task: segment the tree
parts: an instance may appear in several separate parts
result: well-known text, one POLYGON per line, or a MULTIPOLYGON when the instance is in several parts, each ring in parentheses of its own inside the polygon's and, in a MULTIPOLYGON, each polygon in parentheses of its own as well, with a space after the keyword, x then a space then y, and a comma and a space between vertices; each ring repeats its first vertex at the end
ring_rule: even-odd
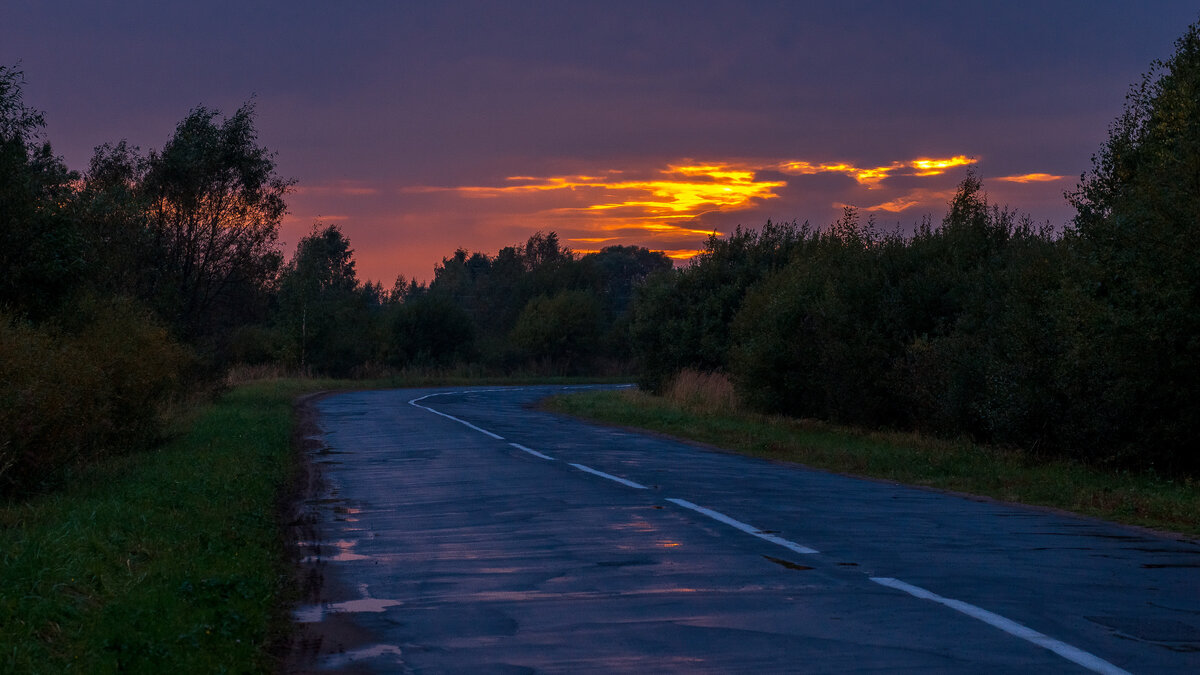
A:
POLYGON ((0 66, 0 303, 34 318, 42 318, 53 312, 72 289, 83 270, 82 241, 76 224, 63 207, 70 199, 72 182, 76 177, 52 151, 50 144, 41 137, 44 119, 41 113, 26 106, 21 97, 22 73, 14 68, 0 66))
POLYGON ((474 328, 470 318, 462 308, 443 295, 431 293, 408 299, 397 308, 392 321, 389 351, 389 362, 395 367, 418 366, 444 367, 469 358, 474 351, 474 328))
POLYGON ((373 285, 359 285, 350 242, 336 225, 314 226, 311 233, 300 240, 294 255, 281 276, 279 288, 279 323, 284 327, 301 368, 310 366, 329 374, 346 375, 353 368, 369 360, 373 351, 372 324, 369 307, 380 303, 380 290, 373 285))
POLYGON ((218 112, 204 107, 195 108, 180 124, 161 152, 150 152, 141 188, 148 210, 148 226, 158 262, 153 283, 158 309, 189 339, 211 338, 243 316, 247 301, 260 294, 277 273, 281 260, 276 243, 278 228, 286 209, 284 198, 292 183, 276 176, 273 154, 258 144, 252 104, 246 104, 225 120, 217 122, 218 112))
POLYGON ((1196 229, 1200 222, 1200 24, 1193 24, 1175 44, 1175 52, 1165 61, 1157 61, 1126 97, 1125 109, 1110 129, 1109 137, 1093 160, 1093 167, 1067 197, 1077 210, 1073 230, 1079 267, 1071 294, 1071 314, 1078 318, 1070 329, 1078 339, 1068 356, 1074 363, 1073 371, 1065 373, 1074 400, 1088 406, 1087 415, 1098 423, 1077 442, 1124 445, 1124 455, 1171 466, 1200 470, 1200 456, 1192 447, 1200 428, 1200 325, 1200 241, 1196 229))
POLYGON ((141 186, 146 170, 146 158, 135 148, 122 141, 114 145, 106 143, 96 148, 88 170, 83 176, 82 187, 74 196, 74 206, 85 242, 86 265, 90 284, 105 295, 122 295, 152 301, 154 273, 158 263, 148 224, 148 209, 141 186))
POLYGON ((631 313, 631 334, 639 371, 639 385, 652 390, 661 390, 675 373, 685 368, 710 371, 727 369, 730 343, 730 325, 745 296, 747 289, 788 262, 800 247, 810 240, 811 227, 807 224, 767 222, 760 230, 738 228, 726 239, 710 236, 704 253, 692 259, 688 267, 682 270, 662 270, 649 276, 636 294, 631 313))
POLYGON ((529 301, 519 316, 511 336, 512 342, 531 357, 558 366, 567 372, 571 372, 593 357, 599 341, 601 319, 599 304, 594 294, 581 290, 564 290, 552 296, 539 296, 529 301))

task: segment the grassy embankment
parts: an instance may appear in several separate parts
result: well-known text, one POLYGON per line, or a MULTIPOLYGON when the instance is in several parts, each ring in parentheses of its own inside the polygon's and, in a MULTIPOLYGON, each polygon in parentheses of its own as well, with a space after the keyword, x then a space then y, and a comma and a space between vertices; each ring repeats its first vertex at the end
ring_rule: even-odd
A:
POLYGON ((693 375, 679 379, 664 397, 631 390, 591 392, 554 397, 545 404, 547 409, 612 424, 647 429, 759 457, 794 462, 816 468, 1054 508, 1118 522, 1193 535, 1200 535, 1200 483, 1192 479, 1171 479, 1144 473, 1114 472, 1067 461, 1044 458, 1016 450, 982 447, 967 442, 936 439, 914 434, 865 432, 811 421, 750 413, 740 409, 727 382, 693 375))
POLYGON ((272 669, 271 644, 286 631, 288 619, 283 601, 291 591, 277 513, 281 486, 287 484, 293 470, 291 447, 292 399, 307 389, 323 386, 315 381, 278 381, 240 387, 178 420, 179 432, 157 450, 104 460, 77 470, 59 491, 0 508, 0 625, 0 659, 11 672, 240 672, 272 669))
POLYGON ((297 467, 292 447, 293 401, 303 393, 329 389, 579 381, 544 377, 505 379, 430 376, 358 381, 275 379, 239 384, 217 400, 182 414, 169 441, 155 450, 104 459, 74 470, 57 491, 0 506, 0 672, 58 673, 269 672, 276 668, 277 648, 290 629, 289 607, 296 592, 279 516, 297 467))

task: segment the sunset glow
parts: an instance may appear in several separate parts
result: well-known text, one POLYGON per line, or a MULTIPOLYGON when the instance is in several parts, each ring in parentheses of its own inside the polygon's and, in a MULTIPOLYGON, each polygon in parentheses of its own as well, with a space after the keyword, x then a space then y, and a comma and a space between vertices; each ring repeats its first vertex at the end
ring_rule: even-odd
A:
MULTIPOLYGON (((458 213, 479 223, 481 230, 525 232, 554 231, 578 253, 583 254, 616 245, 636 245, 662 251, 679 262, 701 253, 704 240, 711 235, 722 236, 735 225, 754 227, 769 219, 808 218, 818 228, 835 220, 846 205, 900 219, 911 213, 930 214, 942 209, 961 178, 952 170, 974 165, 980 160, 964 153, 945 157, 918 156, 912 159, 870 162, 787 159, 682 159, 654 164, 582 165, 567 173, 514 172, 489 184, 401 186, 398 192, 429 204, 424 207, 430 215, 458 213), (845 176, 854 180, 839 188, 824 184, 814 194, 801 177, 821 175, 845 176), (796 211, 797 198, 810 204, 802 211, 796 211)), ((304 196, 347 200, 374 199, 387 190, 346 181, 305 189, 304 196)), ((1062 176, 1032 172, 995 179, 1013 184, 1052 182, 1062 176)), ((414 213, 405 217, 419 223, 420 214, 414 213)), ((337 207, 349 210, 348 202, 337 207)))
MULTIPOLYGON (((702 252, 701 244, 710 234, 720 236, 735 225, 755 226, 768 219, 796 218, 793 205, 780 214, 771 211, 782 203, 794 204, 797 198, 807 199, 802 176, 839 175, 854 179, 849 185, 832 191, 825 185, 805 214, 817 227, 833 220, 846 205, 903 219, 905 213, 933 213, 943 208, 958 181, 952 170, 977 164, 979 158, 965 154, 940 157, 927 156, 879 162, 746 158, 699 161, 686 158, 654 165, 582 166, 569 174, 514 173, 493 183, 455 186, 408 186, 400 189, 405 194, 434 197, 442 210, 495 214, 495 226, 534 231, 554 231, 581 254, 614 245, 637 245, 663 251, 674 260, 687 260, 702 252)), ((1053 181, 1062 177, 1033 172, 997 179, 1014 183, 1053 181)), ((349 196, 360 186, 342 185, 342 194, 349 196)))
POLYGON ((960 155, 952 158, 946 159, 919 158, 911 162, 911 166, 919 171, 914 175, 921 176, 933 176, 943 174, 948 169, 961 166, 966 166, 976 163, 975 159, 960 155))
POLYGON ((1041 182, 1051 182, 1061 180, 1068 177, 1043 173, 1030 173, 1030 174, 1002 177, 992 179, 998 181, 1010 182, 1023 184, 1041 182))
POLYGON ((942 174, 949 168, 974 164, 976 159, 960 155, 947 159, 919 158, 907 162, 895 161, 889 164, 869 167, 861 167, 849 162, 817 163, 801 160, 787 161, 779 164, 774 168, 787 174, 810 175, 825 173, 839 173, 852 177, 858 182, 869 187, 875 187, 894 174, 903 175, 905 170, 915 169, 917 171, 906 175, 925 176, 934 176, 942 174))

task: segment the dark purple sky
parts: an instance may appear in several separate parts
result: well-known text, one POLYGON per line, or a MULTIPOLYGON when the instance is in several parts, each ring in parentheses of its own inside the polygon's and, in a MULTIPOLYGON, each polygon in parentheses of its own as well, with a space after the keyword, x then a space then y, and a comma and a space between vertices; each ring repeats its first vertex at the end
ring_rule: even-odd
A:
POLYGON ((25 102, 46 112, 49 139, 72 168, 84 169, 95 145, 125 139, 145 149, 161 147, 190 108, 203 104, 230 113, 254 95, 261 143, 277 152, 279 172, 298 181, 282 236, 289 253, 317 219, 341 225, 356 249, 361 276, 390 282, 398 274, 428 280, 434 264, 460 247, 492 253, 539 230, 553 230, 578 251, 631 242, 684 254, 702 246, 705 232, 793 218, 826 226, 846 203, 874 212, 883 226, 909 228, 927 214, 937 219, 966 169, 958 165, 937 173, 915 160, 963 157, 974 163, 992 198, 1060 226, 1072 215, 1062 196, 1089 166, 1128 90, 1200 15, 1196 2, 1180 2, 924 2, 296 2, 11 2, 0 4, 0 63, 25 70, 25 102), (1035 173, 1042 181, 1014 182, 1035 173))

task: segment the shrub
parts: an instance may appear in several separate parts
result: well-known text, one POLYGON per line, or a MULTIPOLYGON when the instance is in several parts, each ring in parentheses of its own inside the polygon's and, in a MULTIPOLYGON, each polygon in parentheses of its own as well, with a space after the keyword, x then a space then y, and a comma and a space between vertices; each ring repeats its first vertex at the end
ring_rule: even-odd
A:
POLYGON ((7 384, 0 392, 0 492, 17 493, 36 490, 59 477, 72 464, 104 454, 142 449, 159 438, 163 427, 163 405, 176 390, 189 363, 188 354, 141 310, 126 300, 85 301, 67 326, 34 326, 7 315, 0 315, 0 379, 7 384))

